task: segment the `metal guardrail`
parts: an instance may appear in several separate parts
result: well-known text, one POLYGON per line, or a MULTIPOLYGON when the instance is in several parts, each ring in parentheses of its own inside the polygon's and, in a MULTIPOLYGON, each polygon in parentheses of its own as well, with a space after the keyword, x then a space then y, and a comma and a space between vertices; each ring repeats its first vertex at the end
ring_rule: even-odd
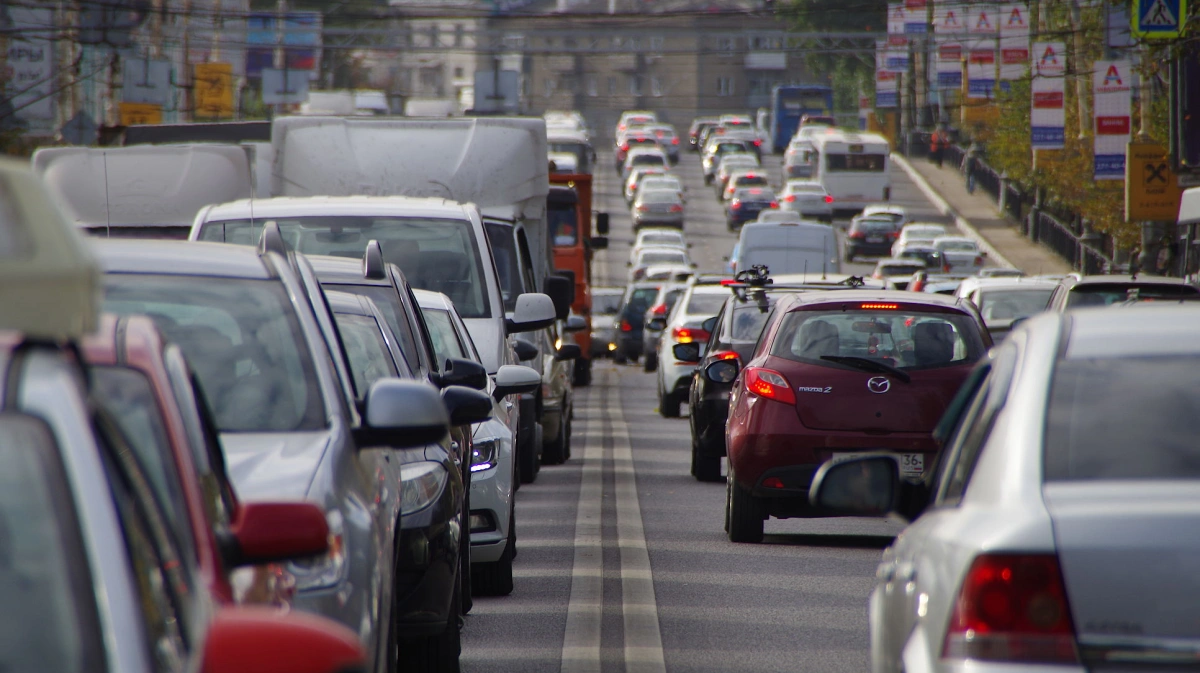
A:
MULTIPOLYGON (((1086 275, 1091 275, 1111 273, 1115 265, 1112 259, 1101 250, 1094 247, 1083 239, 1082 235, 1072 226, 1059 220, 1045 211, 1037 211, 1033 223, 1032 238, 1046 245, 1069 262, 1074 269, 1086 275)), ((1102 235, 1095 235, 1103 246, 1111 245, 1111 240, 1102 235)))

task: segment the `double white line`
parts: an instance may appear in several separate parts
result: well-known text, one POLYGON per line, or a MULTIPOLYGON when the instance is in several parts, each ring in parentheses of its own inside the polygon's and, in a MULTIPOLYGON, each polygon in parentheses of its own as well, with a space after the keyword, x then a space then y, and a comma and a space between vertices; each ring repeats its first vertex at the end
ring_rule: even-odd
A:
POLYGON ((603 551, 602 528, 604 466, 608 451, 603 448, 602 416, 610 421, 617 521, 617 542, 620 553, 625 672, 630 673, 666 673, 652 573, 645 538, 628 429, 611 369, 604 368, 592 395, 601 399, 600 409, 588 408, 584 425, 584 460, 577 513, 572 581, 561 660, 561 673, 599 673, 601 669, 601 625, 603 610, 603 551))

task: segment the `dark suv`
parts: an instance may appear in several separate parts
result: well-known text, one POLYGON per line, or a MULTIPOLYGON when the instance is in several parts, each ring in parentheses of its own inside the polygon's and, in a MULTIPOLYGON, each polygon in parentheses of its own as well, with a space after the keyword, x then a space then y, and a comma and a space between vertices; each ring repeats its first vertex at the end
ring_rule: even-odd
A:
POLYGON ((616 318, 614 361, 618 364, 624 364, 630 361, 636 361, 642 353, 645 314, 657 297, 662 281, 631 283, 627 288, 616 318))
POLYGON ((774 191, 766 187, 746 187, 735 190, 726 206, 726 214, 727 226, 730 231, 736 230, 747 222, 757 219, 760 213, 766 210, 779 207, 779 203, 774 191))
POLYGON ((1200 295, 1200 290, 1181 279, 1175 278, 1147 276, 1137 277, 1112 275, 1096 276, 1081 276, 1070 275, 1060 280, 1045 309, 1051 312, 1063 312, 1069 309, 1118 304, 1131 300, 1195 299, 1200 295))
POLYGON ((847 232, 844 244, 844 257, 846 262, 852 262, 856 256, 862 255, 890 257, 892 245, 900 235, 901 225, 888 216, 857 218, 853 220, 847 232))

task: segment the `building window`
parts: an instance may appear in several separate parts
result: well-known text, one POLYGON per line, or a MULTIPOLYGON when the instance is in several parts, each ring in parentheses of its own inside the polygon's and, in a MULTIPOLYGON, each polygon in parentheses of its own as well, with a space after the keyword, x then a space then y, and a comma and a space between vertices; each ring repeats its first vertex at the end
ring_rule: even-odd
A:
POLYGON ((629 75, 628 79, 629 89, 629 94, 633 96, 642 96, 643 83, 643 79, 641 75, 629 75))
POLYGON ((436 24, 430 26, 428 30, 429 36, 429 46, 435 48, 439 46, 439 28, 436 24))
POLYGON ((588 96, 593 97, 598 96, 598 75, 591 74, 586 76, 586 92, 588 96))
POLYGON ((609 96, 617 94, 617 78, 614 76, 608 76, 608 92, 609 96))
POLYGON ((420 93, 430 95, 442 95, 443 80, 441 67, 428 67, 426 68, 421 68, 419 73, 420 85, 420 93))
POLYGON ((657 76, 651 76, 651 96, 660 97, 664 95, 662 83, 661 79, 657 76))
POLYGON ((734 79, 731 77, 717 77, 717 96, 734 96, 734 79))
POLYGON ((564 91, 571 94, 577 93, 578 85, 576 74, 563 74, 560 78, 559 88, 564 91))
POLYGON ((555 92, 556 87, 556 83, 554 79, 548 77, 544 79, 544 97, 548 98, 553 96, 555 92))
POLYGON ((650 38, 649 39, 649 50, 652 52, 661 52, 663 48, 664 42, 664 38, 660 36, 655 36, 650 38))
POLYGON ((756 50, 781 50, 783 47, 783 38, 780 36, 760 36, 751 39, 751 49, 756 50))
POLYGON ((454 47, 463 47, 465 36, 465 28, 463 24, 456 24, 454 28, 454 47))
POLYGON ((454 77, 457 79, 463 79, 465 72, 463 66, 456 66, 454 69, 454 77))
POLYGON ((716 40, 716 50, 723 52, 732 52, 735 48, 735 41, 733 37, 718 37, 716 40))

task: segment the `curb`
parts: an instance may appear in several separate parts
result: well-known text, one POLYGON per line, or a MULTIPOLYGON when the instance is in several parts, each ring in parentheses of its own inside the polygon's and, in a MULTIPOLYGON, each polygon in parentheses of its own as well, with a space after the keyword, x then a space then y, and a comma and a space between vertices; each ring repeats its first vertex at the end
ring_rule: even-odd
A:
POLYGON ((945 199, 932 188, 924 177, 903 157, 896 153, 891 153, 891 160, 902 168, 919 189, 926 197, 942 214, 953 218, 957 227, 969 238, 973 239, 988 256, 999 265, 1008 268, 1017 268, 981 235, 979 231, 967 220, 960 215, 945 199))

